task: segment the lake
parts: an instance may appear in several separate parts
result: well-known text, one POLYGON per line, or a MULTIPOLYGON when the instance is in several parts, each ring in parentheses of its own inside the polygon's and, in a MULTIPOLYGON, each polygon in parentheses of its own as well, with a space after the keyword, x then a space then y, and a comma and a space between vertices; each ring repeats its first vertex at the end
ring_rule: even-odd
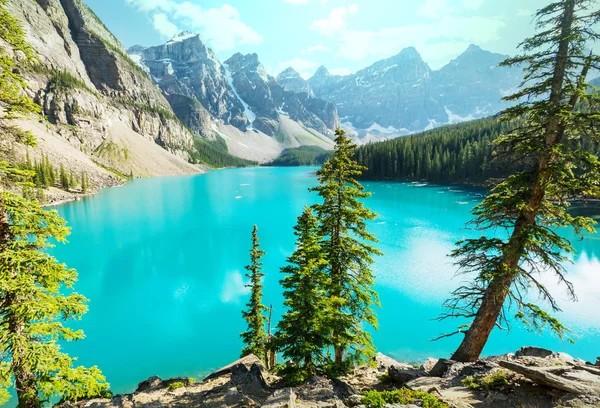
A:
MULTIPOLYGON (((282 297, 278 281, 283 277, 279 270, 293 250, 294 238, 292 228, 304 205, 315 203, 317 197, 306 190, 316 184, 315 168, 252 168, 223 170, 195 176, 142 179, 57 208, 73 229, 68 244, 58 246, 51 252, 61 261, 78 270, 80 279, 75 289, 90 299, 89 312, 73 325, 86 331, 87 339, 66 345, 67 351, 85 365, 99 365, 115 392, 132 392, 138 383, 151 375, 202 377, 210 371, 238 358, 241 347, 239 335, 245 328, 240 312, 247 300, 243 267, 249 262, 250 236, 253 225, 258 224, 262 248, 268 252, 264 259, 265 283, 265 303, 273 305, 276 319, 282 314, 282 297)), ((474 235, 463 227, 470 217, 470 210, 481 198, 481 194, 457 187, 437 186, 409 183, 366 182, 365 187, 374 194, 367 204, 381 216, 368 227, 381 241, 378 245, 385 255, 376 259, 375 269, 382 308, 377 310, 381 329, 373 335, 378 350, 402 361, 419 362, 430 356, 438 357, 449 356, 460 340, 456 337, 435 342, 429 340, 456 327, 458 321, 438 322, 433 320, 441 311, 441 303, 460 282, 448 254, 456 241, 474 235)), ((549 333, 535 334, 514 324, 511 333, 495 330, 483 354, 511 353, 525 345, 543 346, 592 361, 600 354, 600 238, 598 234, 573 243, 578 252, 568 270, 579 297, 579 303, 567 303, 565 293, 553 277, 542 278, 561 301, 563 312, 559 315, 578 337, 575 345, 559 340, 549 333)))

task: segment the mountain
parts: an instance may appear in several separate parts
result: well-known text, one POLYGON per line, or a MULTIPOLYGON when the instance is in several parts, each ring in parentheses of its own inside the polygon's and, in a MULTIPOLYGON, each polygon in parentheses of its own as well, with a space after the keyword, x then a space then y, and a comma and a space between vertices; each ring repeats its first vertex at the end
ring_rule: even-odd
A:
MULTIPOLYGON (((170 104, 148 75, 131 60, 121 44, 81 0, 54 0, 32 1, 8 0, 6 8, 22 25, 28 42, 38 56, 39 62, 33 70, 21 70, 27 85, 26 91, 42 108, 43 121, 38 118, 21 119, 16 122, 22 129, 31 131, 38 139, 38 147, 28 152, 32 160, 40 160, 42 153, 56 169, 62 164, 75 174, 88 173, 91 184, 98 187, 120 183, 121 175, 132 173, 137 176, 180 174, 198 172, 199 168, 188 163, 194 146, 193 137, 175 116, 170 104)), ((17 159, 24 156, 25 151, 17 151, 17 159)))
POLYGON ((389 137, 407 134, 432 128, 444 124, 454 123, 489 116, 508 106, 500 99, 520 85, 522 74, 520 68, 506 68, 497 66, 506 56, 486 51, 472 44, 465 52, 439 70, 434 71, 425 63, 416 49, 410 46, 393 57, 381 60, 368 67, 353 74, 345 76, 332 75, 322 65, 307 82, 316 96, 336 105, 345 127, 363 138, 368 138, 373 135, 380 137, 389 137))
POLYGON ((289 67, 283 71, 276 77, 276 81, 288 91, 298 93, 305 93, 314 98, 314 94, 310 86, 306 80, 302 78, 300 74, 291 67, 289 67))
POLYGON ((156 84, 163 92, 177 116, 196 136, 213 139, 218 135, 224 139, 231 153, 244 158, 261 161, 273 160, 285 148, 306 145, 315 145, 331 149, 333 131, 340 123, 335 105, 316 98, 308 92, 299 93, 284 87, 265 71, 256 54, 243 55, 238 52, 222 64, 198 34, 183 32, 164 44, 147 48, 136 45, 128 50, 130 55, 144 71, 148 72, 156 84))

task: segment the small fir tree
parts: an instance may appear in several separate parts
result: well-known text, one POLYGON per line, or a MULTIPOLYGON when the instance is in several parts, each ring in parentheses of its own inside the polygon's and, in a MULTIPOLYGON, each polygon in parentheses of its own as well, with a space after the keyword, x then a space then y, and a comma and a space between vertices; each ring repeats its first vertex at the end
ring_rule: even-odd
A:
POLYGON ((266 319, 264 314, 267 310, 266 306, 262 303, 263 293, 263 287, 262 280, 265 275, 262 271, 262 265, 261 258, 267 253, 260 249, 258 234, 258 228, 255 224, 252 234, 252 247, 250 253, 251 263, 244 268, 249 272, 245 275, 249 279, 249 283, 245 286, 250 289, 250 299, 246 306, 246 310, 241 313, 247 324, 247 331, 240 335, 245 345, 242 351, 242 357, 251 354, 253 354, 263 360, 267 358, 266 354, 267 334, 265 329, 266 319))
POLYGON ((329 318, 332 313, 327 295, 328 279, 325 269, 327 264, 318 233, 318 221, 310 208, 305 208, 294 229, 296 238, 296 248, 293 254, 287 259, 288 265, 280 269, 287 276, 280 282, 284 290, 284 304, 288 309, 277 326, 278 330, 276 341, 277 349, 282 352, 284 358, 294 363, 289 368, 288 377, 293 382, 300 382, 315 374, 318 367, 328 363, 327 349, 331 344, 331 331, 329 318))

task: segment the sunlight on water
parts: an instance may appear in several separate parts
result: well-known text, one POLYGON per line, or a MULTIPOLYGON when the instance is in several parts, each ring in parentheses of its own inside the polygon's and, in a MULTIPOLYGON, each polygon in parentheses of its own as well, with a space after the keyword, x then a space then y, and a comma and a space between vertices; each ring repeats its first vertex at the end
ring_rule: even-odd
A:
MULTIPOLYGON (((131 392, 138 382, 152 375, 199 377, 238 358, 241 345, 239 335, 245 328, 240 312, 247 300, 248 290, 244 286, 252 226, 257 223, 262 246, 268 253, 265 259, 265 303, 273 304, 275 318, 283 312, 279 269, 293 250, 293 226, 304 205, 313 203, 317 197, 306 190, 315 184, 314 168, 255 168, 218 171, 198 176, 138 180, 124 187, 107 190, 96 196, 57 208, 73 229, 69 244, 58 246, 52 253, 81 273, 77 289, 91 300, 89 313, 76 326, 85 330, 88 338, 66 347, 84 365, 97 365, 105 372, 115 392, 131 392)), ((401 360, 420 361, 429 356, 447 356, 457 344, 458 338, 431 343, 430 339, 444 332, 452 331, 458 322, 436 322, 442 300, 460 283, 448 254, 456 241, 474 235, 463 228, 481 194, 463 189, 433 186, 422 183, 364 183, 373 196, 367 204, 381 215, 369 228, 381 241, 378 245, 386 256, 376 258, 377 287, 383 308, 377 310, 381 329, 373 334, 379 350, 401 360)), ((561 301, 562 317, 579 336, 574 346, 545 334, 532 334, 515 325, 511 334, 495 331, 484 353, 493 354, 514 351, 524 345, 539 345, 591 360, 598 354, 597 345, 600 341, 600 238, 596 236, 573 242, 579 252, 568 271, 579 297, 579 303, 561 301)), ((551 275, 543 280, 561 300, 567 297, 551 275)))

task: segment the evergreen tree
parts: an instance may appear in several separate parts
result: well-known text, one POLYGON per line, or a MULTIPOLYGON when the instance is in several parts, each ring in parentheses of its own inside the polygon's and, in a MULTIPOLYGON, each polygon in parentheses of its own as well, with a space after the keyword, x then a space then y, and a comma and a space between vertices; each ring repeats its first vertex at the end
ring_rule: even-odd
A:
POLYGON ((282 352, 284 358, 293 362, 291 377, 293 382, 300 382, 316 373, 316 368, 327 361, 326 349, 331 343, 331 332, 328 319, 331 312, 325 289, 328 285, 325 269, 327 262, 320 244, 320 239, 318 233, 318 221, 310 208, 305 208, 294 229, 297 240, 295 252, 287 259, 288 265, 280 270, 287 275, 281 282, 284 292, 284 304, 288 309, 277 326, 278 330, 276 342, 278 350, 282 352))
POLYGON ((0 328, 0 353, 5 356, 0 366, 0 384, 5 387, 13 386, 17 394, 19 407, 32 408, 41 406, 43 401, 56 397, 73 400, 102 395, 108 391, 108 385, 98 367, 73 367, 74 359, 62 352, 59 342, 84 339, 84 332, 66 327, 61 321, 81 318, 87 310, 87 299, 71 290, 77 279, 77 272, 60 263, 45 251, 51 246, 50 240, 63 242, 69 231, 64 222, 55 211, 44 211, 37 201, 30 201, 10 193, 1 192, 2 232, 0 239, 0 328))
POLYGON ((251 263, 244 268, 249 272, 245 276, 251 281, 246 285, 250 290, 251 294, 245 310, 242 314, 247 323, 248 328, 246 332, 242 333, 241 337, 245 346, 242 351, 242 357, 251 354, 253 354, 264 360, 267 358, 266 353, 267 334, 265 328, 266 320, 264 313, 268 308, 262 303, 263 289, 262 279, 265 275, 262 271, 262 265, 261 258, 267 253, 260 249, 258 234, 258 228, 255 224, 252 234, 252 248, 250 252, 251 263))
MULTIPOLYGON (((73 400, 105 394, 109 387, 98 368, 73 367, 74 360, 62 352, 58 342, 82 339, 84 333, 64 326, 62 322, 69 319, 79 319, 86 311, 86 298, 71 291, 78 274, 46 253, 52 241, 63 242, 69 230, 56 211, 44 211, 37 202, 8 192, 18 185, 31 192, 34 169, 21 169, 0 159, 0 356, 0 404, 9 400, 8 387, 15 390, 20 408, 39 408, 43 402, 56 397, 66 400, 73 400)), ((41 109, 22 91, 25 85, 14 60, 9 57, 3 44, 0 48, 0 100, 11 118, 20 114, 38 113, 41 109)), ((7 12, 5 0, 0 0, 0 38, 14 50, 22 52, 20 66, 25 67, 34 61, 33 51, 26 43, 24 34, 16 19, 7 12)), ((36 141, 32 134, 2 122, 3 139, 33 147, 36 141)))
POLYGON ((83 170, 81 173, 81 181, 80 179, 81 186, 81 190, 83 194, 87 193, 89 187, 86 173, 83 170))
POLYGON ((62 188, 66 191, 70 191, 70 182, 68 174, 65 169, 63 164, 61 162, 60 169, 60 184, 62 188))
POLYGON ((591 66, 600 66, 600 57, 587 52, 589 42, 600 38, 593 30, 600 17, 596 2, 591 0, 557 0, 537 12, 537 34, 520 44, 525 54, 503 61, 504 66, 525 65, 525 79, 521 89, 505 99, 518 103, 502 113, 505 121, 517 119, 524 121, 513 132, 498 139, 495 144, 496 152, 522 164, 524 168, 497 185, 480 205, 472 211, 476 217, 473 224, 477 229, 492 233, 497 230, 507 230, 507 238, 498 238, 492 234, 460 242, 453 253, 462 272, 476 274, 471 283, 456 290, 453 297, 445 303, 451 310, 443 317, 458 316, 473 319, 461 344, 451 358, 458 361, 474 361, 478 358, 494 327, 506 323, 507 313, 513 309, 516 318, 535 329, 548 327, 562 338, 569 330, 552 315, 530 300, 536 297, 527 293, 533 288, 554 312, 560 310, 556 301, 539 280, 538 275, 552 273, 565 285, 572 299, 576 298, 572 285, 566 278, 563 263, 567 261, 573 249, 569 241, 560 235, 560 227, 570 226, 579 234, 583 231, 593 231, 593 222, 590 218, 572 216, 568 210, 568 198, 600 193, 600 163, 597 156, 577 146, 580 139, 598 140, 597 130, 600 123, 598 95, 591 92, 585 80, 591 66))
POLYGON ((332 331, 332 343, 334 347, 336 365, 342 366, 344 352, 350 350, 352 358, 347 362, 355 362, 372 356, 374 352, 371 336, 364 328, 364 322, 377 328, 377 321, 372 305, 380 305, 377 294, 373 289, 374 277, 371 267, 373 260, 372 256, 381 254, 379 250, 367 243, 378 240, 366 230, 366 221, 376 219, 376 214, 364 206, 361 200, 370 196, 356 178, 360 176, 366 168, 353 161, 355 147, 342 129, 337 129, 333 157, 317 172, 319 185, 311 190, 316 191, 323 201, 313 206, 319 222, 319 234, 322 238, 322 246, 327 262, 328 281, 327 290, 332 306, 332 311, 330 323, 332 331))

